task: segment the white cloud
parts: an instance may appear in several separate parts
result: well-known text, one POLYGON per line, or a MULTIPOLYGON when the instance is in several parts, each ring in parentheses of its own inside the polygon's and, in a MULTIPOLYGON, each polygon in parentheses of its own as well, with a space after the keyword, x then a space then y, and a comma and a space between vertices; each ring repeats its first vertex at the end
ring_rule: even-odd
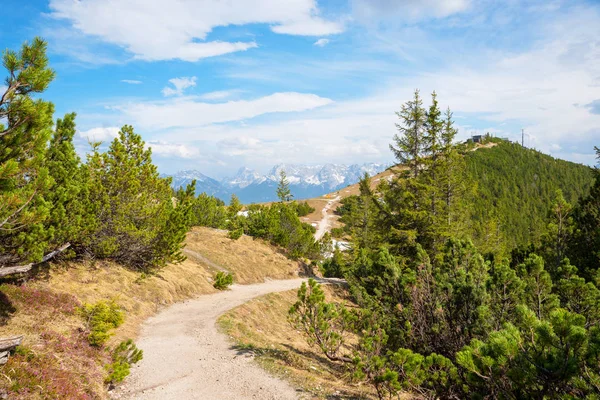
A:
POLYGON ((238 92, 239 91, 233 90, 229 91, 217 91, 205 93, 200 95, 199 98, 203 100, 221 100, 232 97, 234 94, 238 92))
POLYGON ((307 36, 321 36, 341 33, 344 30, 340 23, 326 21, 320 18, 314 16, 309 18, 305 17, 301 19, 286 22, 272 27, 272 32, 283 34, 307 36))
POLYGON ((181 97, 169 100, 158 102, 129 103, 114 107, 122 112, 128 121, 132 122, 135 126, 143 129, 156 130, 183 127, 199 127, 217 123, 245 120, 264 114, 287 112, 298 112, 312 109, 332 103, 332 100, 315 95, 292 92, 283 92, 270 95, 251 100, 241 100, 222 103, 208 103, 200 101, 194 97, 181 97))
POLYGON ((138 85, 138 84, 142 84, 143 82, 139 80, 122 79, 121 82, 129 84, 138 85))
POLYGON ((361 22, 369 22, 386 20, 405 21, 412 21, 430 18, 442 18, 467 10, 470 5, 471 0, 352 0, 351 4, 354 17, 361 22))
POLYGON ((163 141, 150 141, 146 143, 146 148, 151 148, 153 155, 157 155, 165 157, 174 157, 178 158, 191 159, 199 156, 200 152, 198 148, 188 145, 171 143, 163 141))
POLYGON ((577 10, 537 28, 544 39, 519 52, 481 54, 479 58, 466 61, 457 60, 434 71, 412 73, 400 79, 382 80, 370 95, 357 99, 342 101, 298 115, 293 114, 286 118, 261 119, 259 123, 212 125, 177 132, 179 140, 220 140, 217 151, 220 157, 237 166, 267 167, 277 162, 304 163, 386 161, 392 158, 388 146, 396 132, 394 124, 398 120, 394 113, 402 103, 410 99, 414 88, 420 88, 426 105, 430 102, 429 94, 436 89, 441 107, 450 106, 455 113, 455 120, 462 123, 460 138, 465 139, 473 132, 492 132, 497 136, 520 140, 520 128, 525 128, 527 145, 559 157, 590 164, 594 164, 593 145, 598 145, 600 115, 590 113, 594 101, 600 98, 599 88, 593 84, 600 75, 600 14, 591 10, 577 10), (254 142, 242 142, 243 137, 252 138, 254 142))
POLYGON ((194 77, 189 77, 173 78, 169 80, 173 87, 168 87, 163 88, 162 93, 165 96, 172 96, 176 95, 179 96, 183 95, 184 90, 188 88, 196 86, 197 77, 193 76, 194 77))
POLYGON ((271 0, 253 1, 249 0, 235 1, 206 0, 200 1, 172 0, 145 0, 142 5, 138 0, 123 0, 117 1, 95 0, 80 1, 66 0, 50 0, 51 17, 70 21, 73 27, 87 35, 99 38, 106 42, 118 45, 133 53, 136 58, 152 61, 157 60, 179 59, 187 61, 196 61, 200 59, 254 48, 258 45, 254 41, 243 42, 204 41, 214 28, 233 25, 260 24, 270 24, 273 32, 294 35, 321 36, 339 33, 343 31, 342 23, 326 20, 319 16, 320 11, 315 0, 297 0, 291 1, 271 0))
POLYGON ((313 44, 316 46, 323 47, 327 45, 330 42, 329 39, 324 38, 320 38, 313 44))
POLYGON ((239 136, 222 140, 217 143, 222 153, 228 156, 238 156, 250 154, 260 154, 264 155, 265 146, 257 137, 239 136))
POLYGON ((103 142, 110 141, 118 136, 120 129, 119 127, 98 127, 83 131, 78 131, 79 136, 92 142, 101 141, 103 142))

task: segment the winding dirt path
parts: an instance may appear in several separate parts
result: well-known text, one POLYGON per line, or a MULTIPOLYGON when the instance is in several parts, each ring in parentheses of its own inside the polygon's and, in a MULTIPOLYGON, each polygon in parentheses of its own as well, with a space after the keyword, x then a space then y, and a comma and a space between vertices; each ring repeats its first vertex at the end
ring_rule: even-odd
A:
POLYGON ((322 219, 318 223, 317 229, 314 236, 316 240, 320 240, 325 234, 327 232, 331 229, 331 219, 334 217, 332 213, 329 213, 330 210, 335 203, 339 201, 341 197, 339 195, 333 199, 329 200, 322 210, 322 219))
POLYGON ((218 332, 215 324, 219 315, 258 296, 298 288, 305 279, 275 280, 253 285, 233 285, 231 290, 199 297, 167 308, 145 322, 137 346, 145 351, 143 360, 132 368, 132 375, 126 380, 126 384, 113 394, 113 398, 132 399, 176 399, 180 400, 193 399, 222 400, 235 399, 258 399, 263 400, 298 399, 300 393, 285 382, 271 376, 251 361, 250 357, 240 355, 233 349, 226 336, 218 332))

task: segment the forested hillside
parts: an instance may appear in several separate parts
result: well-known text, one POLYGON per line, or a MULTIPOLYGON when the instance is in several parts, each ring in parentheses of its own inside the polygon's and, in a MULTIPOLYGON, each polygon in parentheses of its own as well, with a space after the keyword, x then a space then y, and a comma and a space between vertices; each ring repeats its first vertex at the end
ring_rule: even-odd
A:
POLYGON ((473 239, 485 247, 487 239, 497 236, 492 230, 499 229, 503 237, 504 246, 509 249, 520 245, 525 246, 531 243, 539 243, 541 234, 547 223, 547 216, 552 203, 555 199, 557 190, 561 190, 566 201, 573 204, 587 194, 594 180, 593 170, 586 166, 554 158, 535 150, 524 148, 519 144, 497 139, 488 139, 497 145, 487 148, 481 148, 476 151, 467 151, 465 159, 469 178, 475 182, 476 194, 469 203, 469 213, 473 239))
MULTIPOLYGON (((407 392, 426 399, 545 399, 598 398, 600 394, 600 192, 600 172, 502 142, 492 148, 473 151, 471 145, 452 145, 456 133, 450 110, 440 111, 435 92, 426 108, 418 90, 398 113, 397 133, 390 147, 400 165, 391 181, 381 180, 375 191, 368 176, 360 182, 360 195, 345 199, 341 214, 352 243, 352 252, 335 251, 333 257, 322 264, 325 275, 345 277, 355 304, 351 307, 327 300, 321 287, 313 280, 301 287, 287 318, 331 362, 347 366, 356 378, 371 384, 380 399, 393 398, 407 392)), ((600 148, 595 149, 600 163, 600 148)))

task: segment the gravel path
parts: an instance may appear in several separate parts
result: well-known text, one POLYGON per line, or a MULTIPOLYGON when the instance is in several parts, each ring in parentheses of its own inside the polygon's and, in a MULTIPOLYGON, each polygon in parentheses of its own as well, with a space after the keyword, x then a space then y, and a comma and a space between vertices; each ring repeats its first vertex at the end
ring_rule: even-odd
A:
POLYGON ((126 384, 113 393, 113 398, 132 399, 157 399, 164 400, 208 399, 212 400, 227 399, 298 399, 300 393, 285 382, 271 376, 251 361, 251 357, 240 355, 231 348, 231 344, 226 336, 218 332, 215 323, 219 315, 258 296, 270 293, 295 289, 299 287, 303 279, 275 280, 253 285, 234 285, 231 290, 204 296, 169 307, 145 322, 139 339, 136 344, 144 351, 144 359, 132 368, 131 376, 127 378, 126 384))
POLYGON ((325 206, 322 210, 322 219, 318 222, 318 226, 314 236, 316 240, 320 240, 324 235, 325 233, 330 231, 331 225, 331 219, 334 217, 332 213, 329 213, 330 209, 336 202, 340 200, 341 196, 337 196, 336 198, 329 200, 325 206))

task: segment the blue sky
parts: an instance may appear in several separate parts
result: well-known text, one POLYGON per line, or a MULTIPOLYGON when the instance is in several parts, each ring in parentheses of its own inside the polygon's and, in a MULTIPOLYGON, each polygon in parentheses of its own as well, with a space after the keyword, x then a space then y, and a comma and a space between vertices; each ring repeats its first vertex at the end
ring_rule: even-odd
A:
POLYGON ((74 110, 78 115, 77 149, 84 154, 88 139, 111 141, 123 124, 132 124, 153 150, 154 159, 163 173, 195 168, 214 178, 232 174, 243 165, 263 172, 276 163, 336 163, 391 162, 388 146, 395 132, 396 112, 418 87, 428 103, 429 92, 436 90, 441 104, 452 108, 461 138, 488 131, 500 137, 519 138, 521 127, 527 132, 526 144, 558 157, 593 165, 593 145, 600 145, 600 2, 596 0, 535 1, 449 0, 77 0, 2 0, 3 27, 0 31, 0 48, 18 48, 22 42, 39 34, 48 41, 50 60, 58 76, 43 97, 56 103, 57 117, 74 110))

